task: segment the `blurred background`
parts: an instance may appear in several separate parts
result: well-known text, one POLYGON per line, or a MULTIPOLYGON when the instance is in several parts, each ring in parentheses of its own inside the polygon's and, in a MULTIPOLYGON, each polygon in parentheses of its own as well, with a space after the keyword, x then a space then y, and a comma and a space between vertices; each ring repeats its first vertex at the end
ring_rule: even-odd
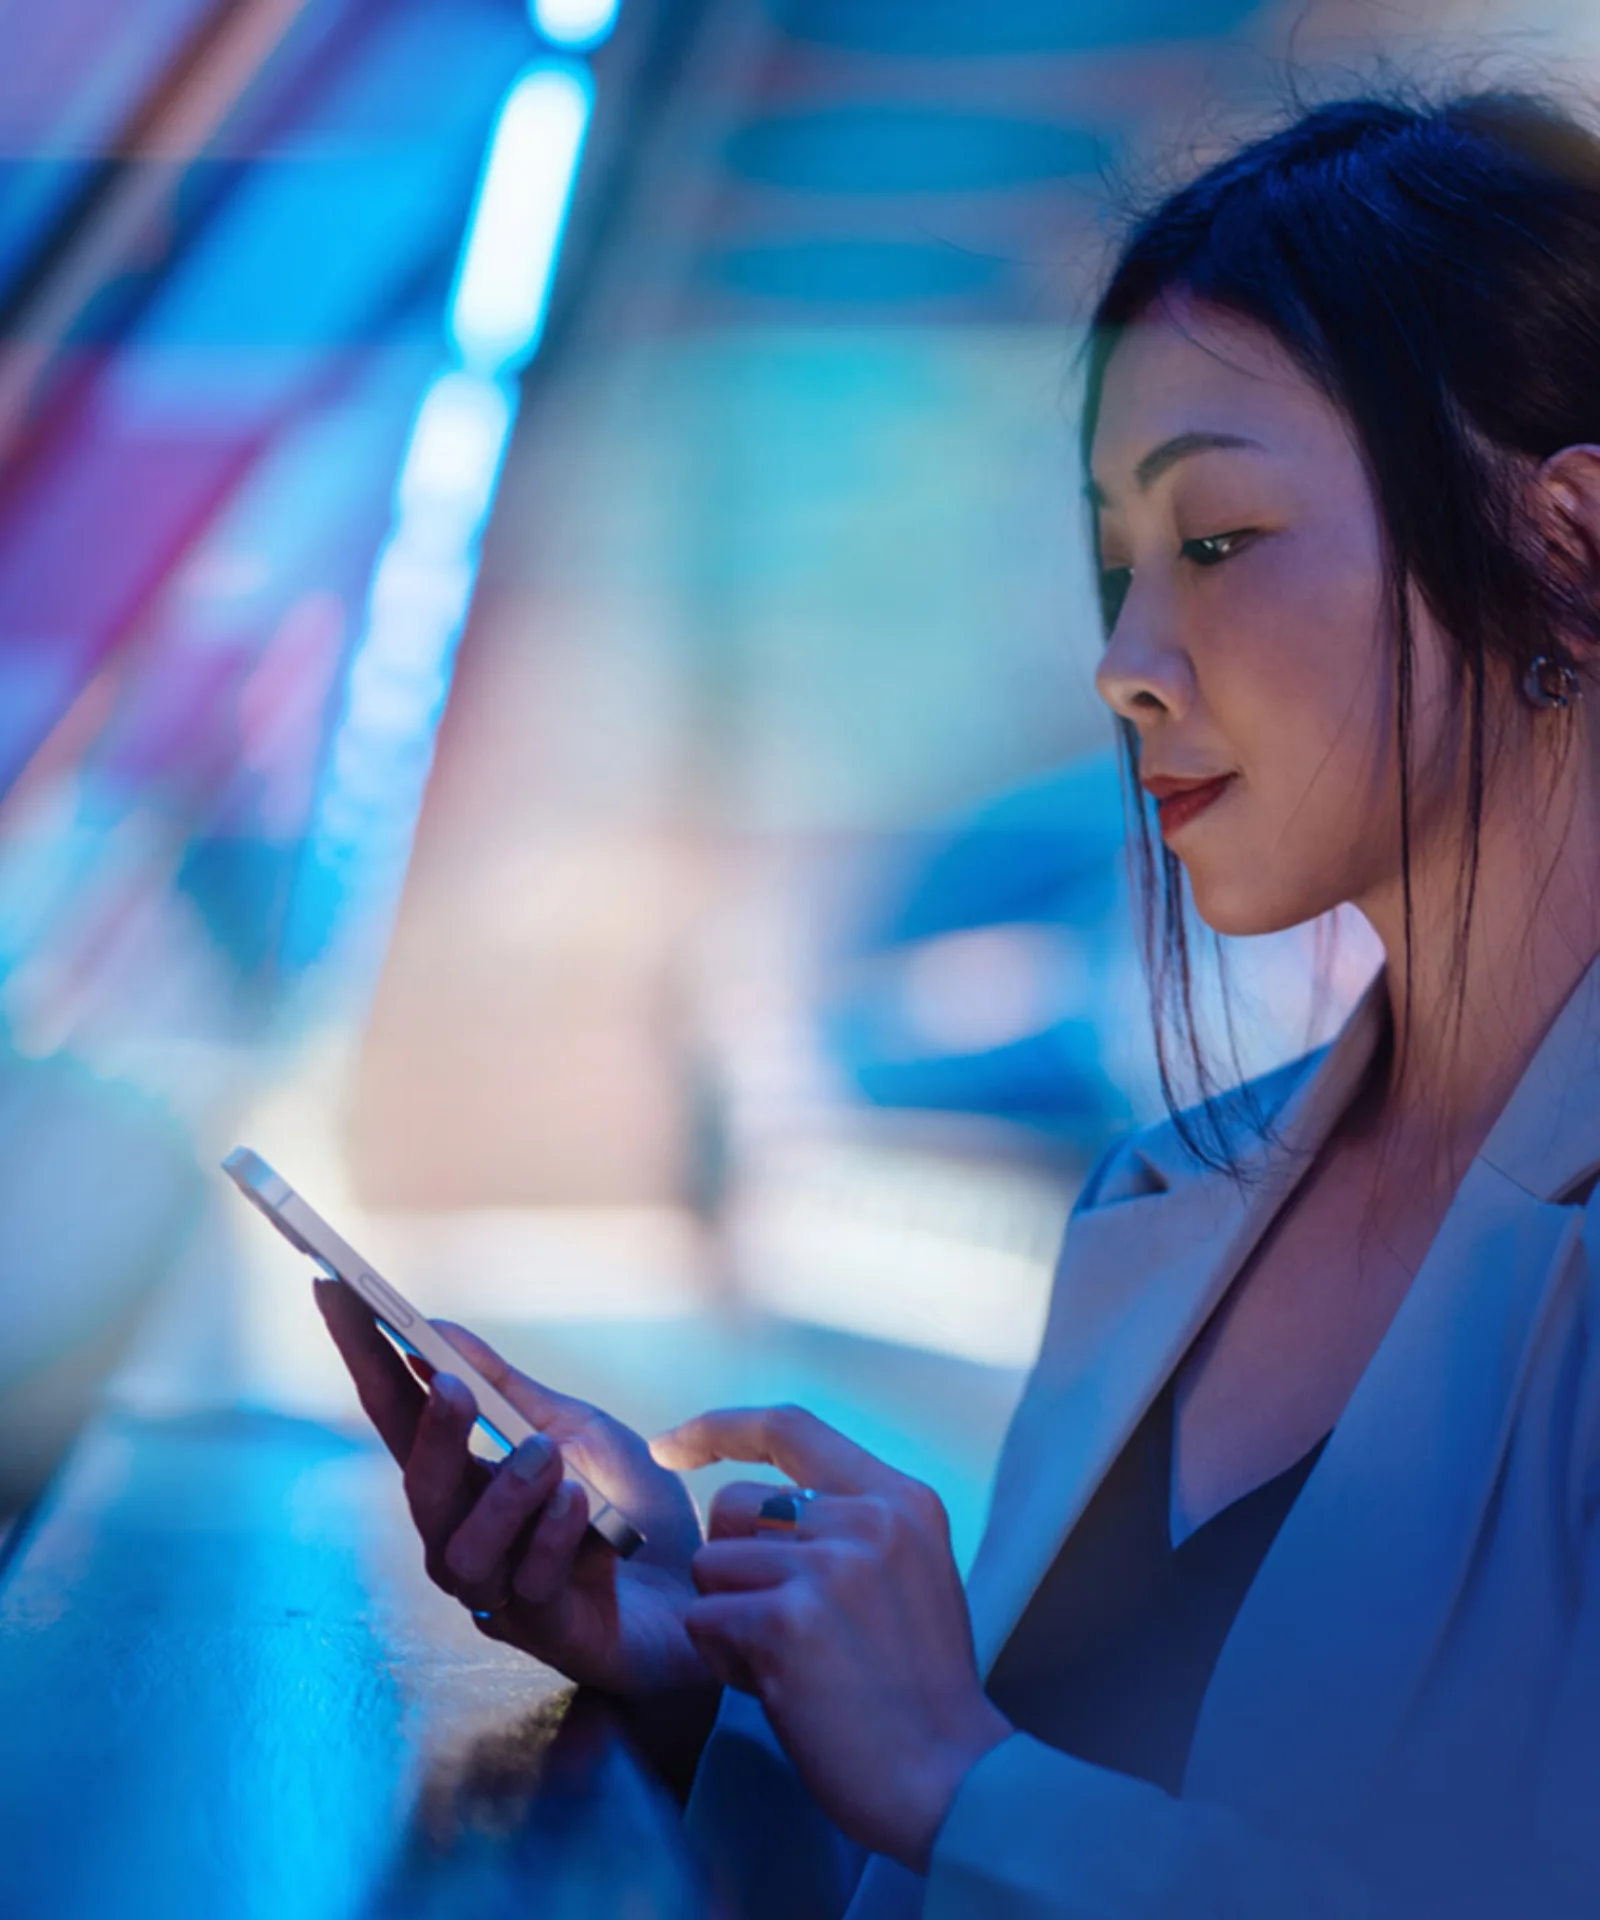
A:
MULTIPOLYGON (((216 1173, 234 1143, 255 1146, 427 1310, 472 1322, 528 1369, 652 1429, 713 1403, 797 1398, 944 1491, 968 1554, 994 1452, 1040 1331, 1058 1234, 1086 1165, 1110 1137, 1156 1110, 1109 722, 1091 689, 1097 647, 1073 436, 1081 320, 1127 209, 1279 111, 1288 88, 1355 88, 1385 59, 1425 78, 1587 77, 1600 47, 1592 0, 1583 0, 285 0, 9 0, 0 105, 0 1512, 22 1509, 103 1397, 152 1413, 241 1404, 353 1419, 298 1260, 216 1173)), ((1250 1061, 1290 1055, 1327 1032, 1374 963, 1358 929, 1344 929, 1319 994, 1310 931, 1238 954, 1250 1061)))

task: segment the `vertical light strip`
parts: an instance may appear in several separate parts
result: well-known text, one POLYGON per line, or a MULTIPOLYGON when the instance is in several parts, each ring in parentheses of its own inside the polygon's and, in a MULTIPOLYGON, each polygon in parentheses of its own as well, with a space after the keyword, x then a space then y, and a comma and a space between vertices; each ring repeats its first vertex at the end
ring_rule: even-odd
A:
POLYGON ((582 67, 552 63, 531 70, 516 83, 501 110, 479 190, 451 304, 449 332, 463 364, 488 373, 502 373, 523 365, 536 348, 543 327, 553 277, 592 104, 592 81, 582 67))
POLYGON ((285 943, 287 965, 298 968, 323 955, 352 916, 365 919, 363 950, 375 959, 403 878, 461 633, 476 580, 481 536, 492 506, 518 402, 512 377, 537 351, 592 107, 593 85, 587 69, 570 61, 543 61, 527 69, 511 87, 496 118, 461 254, 446 327, 452 358, 431 381, 419 405, 398 478, 394 522, 375 565, 362 632, 351 654, 342 713, 335 729, 285 943))

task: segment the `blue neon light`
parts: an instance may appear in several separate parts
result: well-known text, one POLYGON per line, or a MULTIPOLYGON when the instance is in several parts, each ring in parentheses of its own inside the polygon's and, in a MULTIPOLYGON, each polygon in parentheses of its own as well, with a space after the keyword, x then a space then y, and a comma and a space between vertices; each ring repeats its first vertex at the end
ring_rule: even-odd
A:
POLYGON ((501 110, 490 145, 451 302, 449 332, 464 365, 489 375, 521 367, 534 352, 544 325, 555 268, 592 106, 593 86, 585 68, 552 61, 530 68, 513 86, 501 110))
POLYGON ((516 410, 511 393, 494 381, 453 367, 436 376, 421 402, 396 488, 397 517, 373 572, 363 633, 350 662, 345 698, 310 848, 314 868, 341 886, 359 876, 365 886, 396 880, 407 853, 431 759, 433 739, 447 694, 454 655, 475 582, 479 544, 516 410))
MULTIPOLYGON (((491 137, 450 300, 446 330, 455 358, 435 376, 419 405, 395 489, 395 521, 374 569, 362 634, 351 656, 343 706, 317 806, 288 944, 291 962, 310 960, 328 941, 353 889, 361 894, 373 945, 398 894, 478 569, 479 547, 517 410, 513 376, 537 350, 593 104, 593 79, 582 64, 546 59, 524 70, 504 98, 491 137)), ((580 15, 577 0, 553 10, 569 24, 580 15)), ((602 8, 591 2, 585 17, 598 24, 602 8)), ((617 9, 606 7, 605 32, 617 9)))

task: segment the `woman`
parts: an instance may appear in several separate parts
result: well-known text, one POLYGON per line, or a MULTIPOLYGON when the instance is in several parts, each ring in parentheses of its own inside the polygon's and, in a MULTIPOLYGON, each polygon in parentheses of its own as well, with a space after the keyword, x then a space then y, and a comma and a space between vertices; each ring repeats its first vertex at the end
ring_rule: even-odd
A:
POLYGON ((1069 1226, 1041 1356, 1004 1448, 988 1531, 963 1596, 938 1499, 797 1409, 712 1412, 652 1444, 522 1378, 464 1331, 450 1336, 548 1431, 489 1480, 466 1453, 471 1400, 443 1377, 422 1397, 342 1289, 323 1303, 370 1411, 399 1459, 434 1577, 500 1637, 631 1703, 643 1736, 693 1784, 687 1819, 753 1913, 1087 1916, 1587 1914, 1600 1902, 1590 1829, 1600 1781, 1600 1306, 1587 1232, 1600 1148, 1600 696, 1590 696, 1600 564, 1600 143, 1536 101, 1481 96, 1430 109, 1362 100, 1322 109, 1209 171, 1135 232, 1095 316, 1084 429, 1108 629, 1097 685, 1122 726, 1142 829, 1153 980, 1166 1014, 1189 1005, 1182 894, 1218 933, 1264 933, 1352 903, 1382 939, 1386 965, 1330 1049, 1121 1143, 1090 1176, 1069 1226), (650 1549, 624 1566, 583 1536, 584 1506, 559 1485, 567 1445, 644 1524, 650 1549), (674 1470, 721 1458, 774 1463, 813 1498, 736 1485, 717 1498, 706 1544, 674 1470))

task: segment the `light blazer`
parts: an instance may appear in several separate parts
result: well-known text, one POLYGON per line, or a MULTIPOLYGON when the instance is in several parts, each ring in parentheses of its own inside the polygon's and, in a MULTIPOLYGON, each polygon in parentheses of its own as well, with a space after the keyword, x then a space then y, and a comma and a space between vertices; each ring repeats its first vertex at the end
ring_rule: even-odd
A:
MULTIPOLYGON (((1243 1601, 1203 1699, 1181 1797, 1013 1735, 971 1770, 941 1828, 925 1880, 843 1842, 787 1767, 755 1702, 730 1694, 689 1803, 689 1825, 760 1920, 849 1910, 849 1920, 1162 1920, 1182 1916, 1541 1920, 1600 1913, 1600 1216, 1600 962, 1595 963, 1554 1022, 1461 1184, 1422 1267, 1243 1601)), ((1279 1145, 1250 1151, 1259 1178, 1243 1187, 1188 1160, 1169 1123, 1136 1135, 1108 1154, 1083 1191, 1066 1234, 1041 1353, 1002 1450, 987 1530, 967 1584, 979 1660, 987 1671, 1094 1490, 1353 1093, 1381 1028, 1378 982, 1328 1048, 1256 1084, 1278 1116, 1279 1145)))

